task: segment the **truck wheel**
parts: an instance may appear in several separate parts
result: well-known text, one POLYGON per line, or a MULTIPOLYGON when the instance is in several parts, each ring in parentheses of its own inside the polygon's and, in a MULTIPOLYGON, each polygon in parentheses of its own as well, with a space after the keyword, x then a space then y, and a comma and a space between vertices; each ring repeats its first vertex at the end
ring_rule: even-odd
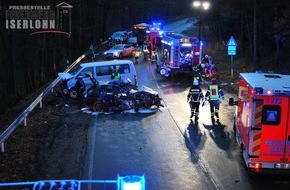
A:
POLYGON ((167 72, 165 68, 161 68, 159 71, 159 73, 163 76, 164 76, 168 73, 167 72))

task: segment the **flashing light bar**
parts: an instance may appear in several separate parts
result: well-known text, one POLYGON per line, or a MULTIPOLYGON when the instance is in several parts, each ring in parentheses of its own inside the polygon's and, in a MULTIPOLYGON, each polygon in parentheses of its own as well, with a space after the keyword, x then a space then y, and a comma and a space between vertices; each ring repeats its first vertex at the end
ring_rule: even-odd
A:
POLYGON ((144 176, 129 175, 129 176, 122 177, 118 177, 118 183, 120 180, 121 189, 119 190, 145 190, 145 180, 144 176))
POLYGON ((266 94, 269 95, 273 94, 271 90, 266 90, 266 94))
POLYGON ((191 47, 193 45, 189 43, 184 43, 182 44, 181 45, 181 46, 186 47, 191 47))
POLYGON ((165 40, 161 40, 161 44, 162 43, 172 46, 173 44, 173 42, 169 42, 165 40))
POLYGON ((103 188, 104 190, 108 184, 111 184, 116 185, 116 189, 119 190, 145 190, 145 179, 144 175, 140 176, 134 175, 129 175, 127 176, 118 176, 117 180, 63 180, 48 180, 29 182, 16 182, 0 183, 0 188, 3 187, 10 187, 33 188, 33 190, 44 190, 48 189, 53 190, 63 189, 78 190, 83 190, 82 185, 85 185, 84 189, 88 184, 100 184, 104 185, 103 188))

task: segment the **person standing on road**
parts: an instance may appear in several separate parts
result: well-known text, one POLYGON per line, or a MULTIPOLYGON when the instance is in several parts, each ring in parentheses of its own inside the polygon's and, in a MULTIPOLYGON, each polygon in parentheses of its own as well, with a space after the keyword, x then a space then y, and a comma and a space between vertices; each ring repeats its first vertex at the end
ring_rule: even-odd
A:
POLYGON ((190 118, 192 118, 194 115, 196 123, 199 118, 198 115, 199 115, 199 111, 200 101, 204 99, 204 96, 200 87, 199 84, 198 80, 194 80, 193 83, 193 84, 189 91, 187 96, 187 100, 189 103, 191 110, 191 114, 190 118))
POLYGON ((139 48, 138 44, 137 44, 133 51, 134 57, 135 59, 135 63, 138 63, 141 53, 141 49, 139 48))
POLYGON ((209 86, 207 91, 205 95, 206 100, 208 100, 210 104, 210 108, 211 116, 212 121, 214 121, 214 115, 217 119, 217 122, 219 122, 219 115, 220 99, 224 100, 224 94, 222 90, 218 84, 217 83, 216 79, 212 79, 212 84, 210 85, 209 86))
POLYGON ((94 61, 95 55, 95 51, 93 46, 92 44, 89 48, 89 51, 91 55, 92 61, 94 61))

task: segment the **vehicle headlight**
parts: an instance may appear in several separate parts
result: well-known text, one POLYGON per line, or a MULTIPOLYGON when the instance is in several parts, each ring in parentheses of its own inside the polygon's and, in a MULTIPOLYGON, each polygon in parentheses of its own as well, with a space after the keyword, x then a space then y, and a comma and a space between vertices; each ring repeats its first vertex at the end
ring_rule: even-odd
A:
POLYGON ((104 55, 107 55, 107 52, 104 52, 104 55))
POLYGON ((115 52, 114 55, 117 56, 119 55, 119 52, 115 52))

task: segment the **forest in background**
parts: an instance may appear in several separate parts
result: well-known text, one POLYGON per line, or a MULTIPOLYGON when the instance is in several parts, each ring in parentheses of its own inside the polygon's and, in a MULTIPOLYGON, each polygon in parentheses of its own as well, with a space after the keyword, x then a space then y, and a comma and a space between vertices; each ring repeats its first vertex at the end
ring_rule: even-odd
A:
POLYGON ((96 45, 105 40, 115 31, 129 29, 133 24, 155 20, 162 20, 166 23, 175 18, 186 17, 198 17, 202 15, 203 23, 215 34, 211 36, 200 35, 207 41, 207 48, 224 50, 229 36, 234 36, 239 45, 237 54, 239 58, 248 61, 247 66, 254 68, 261 68, 265 65, 279 67, 290 60, 290 29, 290 13, 289 9, 290 1, 269 0, 265 1, 259 0, 211 0, 211 8, 206 12, 194 9, 190 0, 162 0, 158 1, 152 0, 124 0, 120 1, 114 0, 69 0, 64 2, 72 6, 71 13, 71 29, 70 36, 53 33, 45 33, 30 35, 33 31, 29 29, 9 29, 5 27, 7 17, 6 13, 10 5, 49 5, 54 9, 56 5, 63 2, 52 0, 2 0, 0 4, 0 42, 0 73, 1 77, 0 84, 0 113, 6 111, 9 107, 57 77, 57 73, 66 69, 66 60, 72 62, 87 50, 91 44, 96 45))

